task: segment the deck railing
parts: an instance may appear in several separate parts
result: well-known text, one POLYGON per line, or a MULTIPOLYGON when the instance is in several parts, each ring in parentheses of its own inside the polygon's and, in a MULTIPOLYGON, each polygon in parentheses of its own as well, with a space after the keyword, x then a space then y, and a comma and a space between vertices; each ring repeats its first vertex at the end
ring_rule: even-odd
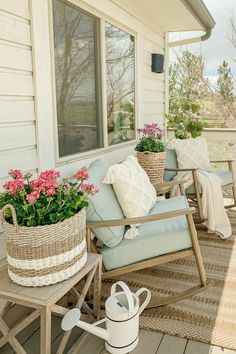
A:
MULTIPOLYGON (((210 159, 213 160, 224 160, 231 159, 236 161, 236 129, 209 128, 210 129, 205 129, 202 135, 207 139, 209 149, 210 159)), ((174 129, 168 129, 167 135, 168 139, 174 138, 174 129)))

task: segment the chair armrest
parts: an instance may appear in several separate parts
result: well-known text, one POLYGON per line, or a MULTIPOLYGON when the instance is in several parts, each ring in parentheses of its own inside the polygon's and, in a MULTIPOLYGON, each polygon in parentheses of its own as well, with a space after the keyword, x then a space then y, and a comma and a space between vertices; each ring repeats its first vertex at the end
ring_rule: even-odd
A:
POLYGON ((191 172, 196 171, 199 169, 197 168, 191 168, 177 169, 169 168, 165 168, 165 171, 178 172, 191 172))
POLYGON ((105 227, 110 227, 115 226, 126 225, 144 223, 148 222, 161 220, 170 218, 192 214, 195 212, 195 208, 191 207, 188 208, 180 209, 153 215, 144 216, 142 217, 128 218, 112 220, 98 221, 93 221, 87 222, 86 227, 87 229, 91 229, 105 227))
POLYGON ((228 159, 230 160, 217 160, 215 161, 211 160, 210 163, 227 163, 236 161, 234 160, 228 159))

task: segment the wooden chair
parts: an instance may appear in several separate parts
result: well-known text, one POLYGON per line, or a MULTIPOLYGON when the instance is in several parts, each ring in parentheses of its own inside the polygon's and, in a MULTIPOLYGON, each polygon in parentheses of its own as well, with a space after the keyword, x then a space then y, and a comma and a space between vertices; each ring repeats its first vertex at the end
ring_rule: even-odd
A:
MULTIPOLYGON (((167 155, 165 171, 164 179, 167 181, 171 181, 176 174, 183 172, 188 172, 192 173, 193 185, 188 188, 185 192, 186 196, 190 202, 190 205, 195 207, 197 212, 194 217, 195 223, 201 223, 205 221, 203 214, 202 200, 201 189, 198 179, 197 174, 197 169, 190 168, 180 169, 179 170, 176 155, 173 149, 167 149, 167 155)), ((213 170, 218 176, 222 178, 222 189, 232 189, 233 203, 224 207, 227 208, 232 208, 236 206, 236 183, 235 179, 233 166, 234 160, 220 160, 218 161, 209 161, 213 164, 227 164, 227 170, 213 170)))
MULTIPOLYGON (((150 303, 149 307, 154 307, 161 306, 178 301, 184 298, 189 297, 205 289, 207 285, 207 281, 195 227, 192 215, 196 210, 188 206, 185 196, 177 197, 181 199, 183 207, 181 208, 176 207, 175 210, 163 212, 151 215, 136 218, 94 221, 87 220, 87 246, 89 252, 101 253, 103 257, 102 279, 111 278, 142 269, 173 261, 194 255, 196 260, 197 267, 200 280, 199 284, 181 293, 159 299, 150 303), (166 235, 164 231, 163 236, 168 237, 168 227, 171 222, 178 224, 184 221, 185 225, 185 229, 176 233, 177 242, 182 236, 188 239, 188 245, 175 251, 168 251, 155 257, 151 257, 146 253, 145 259, 122 266, 111 267, 107 267, 107 260, 105 263, 105 252, 115 252, 121 247, 132 246, 133 240, 126 240, 122 239, 120 243, 114 247, 103 246, 99 248, 96 237, 93 237, 97 229, 105 230, 117 226, 139 224, 153 223, 158 222, 154 226, 156 227, 157 237, 153 237, 151 241, 157 242, 158 238, 158 229, 166 226, 166 235)), ((183 185, 181 181, 171 183, 178 184, 183 195, 184 193, 183 185)), ((170 199, 163 201, 165 205, 173 203, 170 199)), ((97 185, 99 180, 91 180, 97 185)), ((143 238, 144 242, 149 242, 148 238, 143 238)), ((95 173, 94 167, 91 171, 91 175, 95 173)), ((112 210, 112 204, 108 207, 112 210)), ((173 200, 179 200, 175 198, 170 198, 173 200)), ((128 249, 126 254, 128 259, 128 249)))

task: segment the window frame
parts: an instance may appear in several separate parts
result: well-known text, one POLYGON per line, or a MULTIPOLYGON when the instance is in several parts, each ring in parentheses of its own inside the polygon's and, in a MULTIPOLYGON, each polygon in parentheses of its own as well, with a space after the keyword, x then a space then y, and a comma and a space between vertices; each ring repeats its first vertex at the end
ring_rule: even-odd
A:
POLYGON ((138 101, 139 94, 138 87, 138 43, 138 33, 125 25, 100 11, 83 3, 79 0, 62 0, 65 2, 82 10, 90 16, 95 17, 99 20, 100 34, 100 43, 96 44, 99 46, 99 51, 98 66, 100 63, 101 73, 97 75, 100 76, 101 98, 100 110, 102 115, 101 119, 103 135, 103 147, 62 157, 59 156, 58 124, 57 117, 57 100, 56 93, 54 49, 54 37, 52 0, 50 0, 49 10, 50 42, 51 63, 52 81, 53 112, 54 139, 55 155, 55 160, 57 167, 67 162, 77 161, 83 159, 88 158, 128 147, 136 144, 137 140, 137 128, 139 112, 138 101), (134 58, 135 66, 134 72, 135 102, 135 138, 127 142, 124 142, 108 146, 107 115, 107 98, 106 75, 106 61, 105 48, 106 44, 105 31, 105 25, 106 21, 112 25, 117 27, 135 37, 135 44, 134 58))

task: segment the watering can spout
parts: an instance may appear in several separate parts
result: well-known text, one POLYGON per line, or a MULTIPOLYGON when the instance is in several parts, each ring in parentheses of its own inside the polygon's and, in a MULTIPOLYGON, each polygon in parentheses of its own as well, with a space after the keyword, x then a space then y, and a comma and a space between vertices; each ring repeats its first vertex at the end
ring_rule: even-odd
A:
POLYGON ((108 330, 98 327, 96 326, 99 324, 105 321, 105 319, 96 323, 92 324, 90 324, 80 320, 81 313, 79 309, 75 308, 67 312, 67 313, 64 317, 61 324, 62 329, 65 331, 71 330, 74 326, 77 326, 95 335, 104 339, 105 341, 109 341, 110 337, 110 334, 108 330))

